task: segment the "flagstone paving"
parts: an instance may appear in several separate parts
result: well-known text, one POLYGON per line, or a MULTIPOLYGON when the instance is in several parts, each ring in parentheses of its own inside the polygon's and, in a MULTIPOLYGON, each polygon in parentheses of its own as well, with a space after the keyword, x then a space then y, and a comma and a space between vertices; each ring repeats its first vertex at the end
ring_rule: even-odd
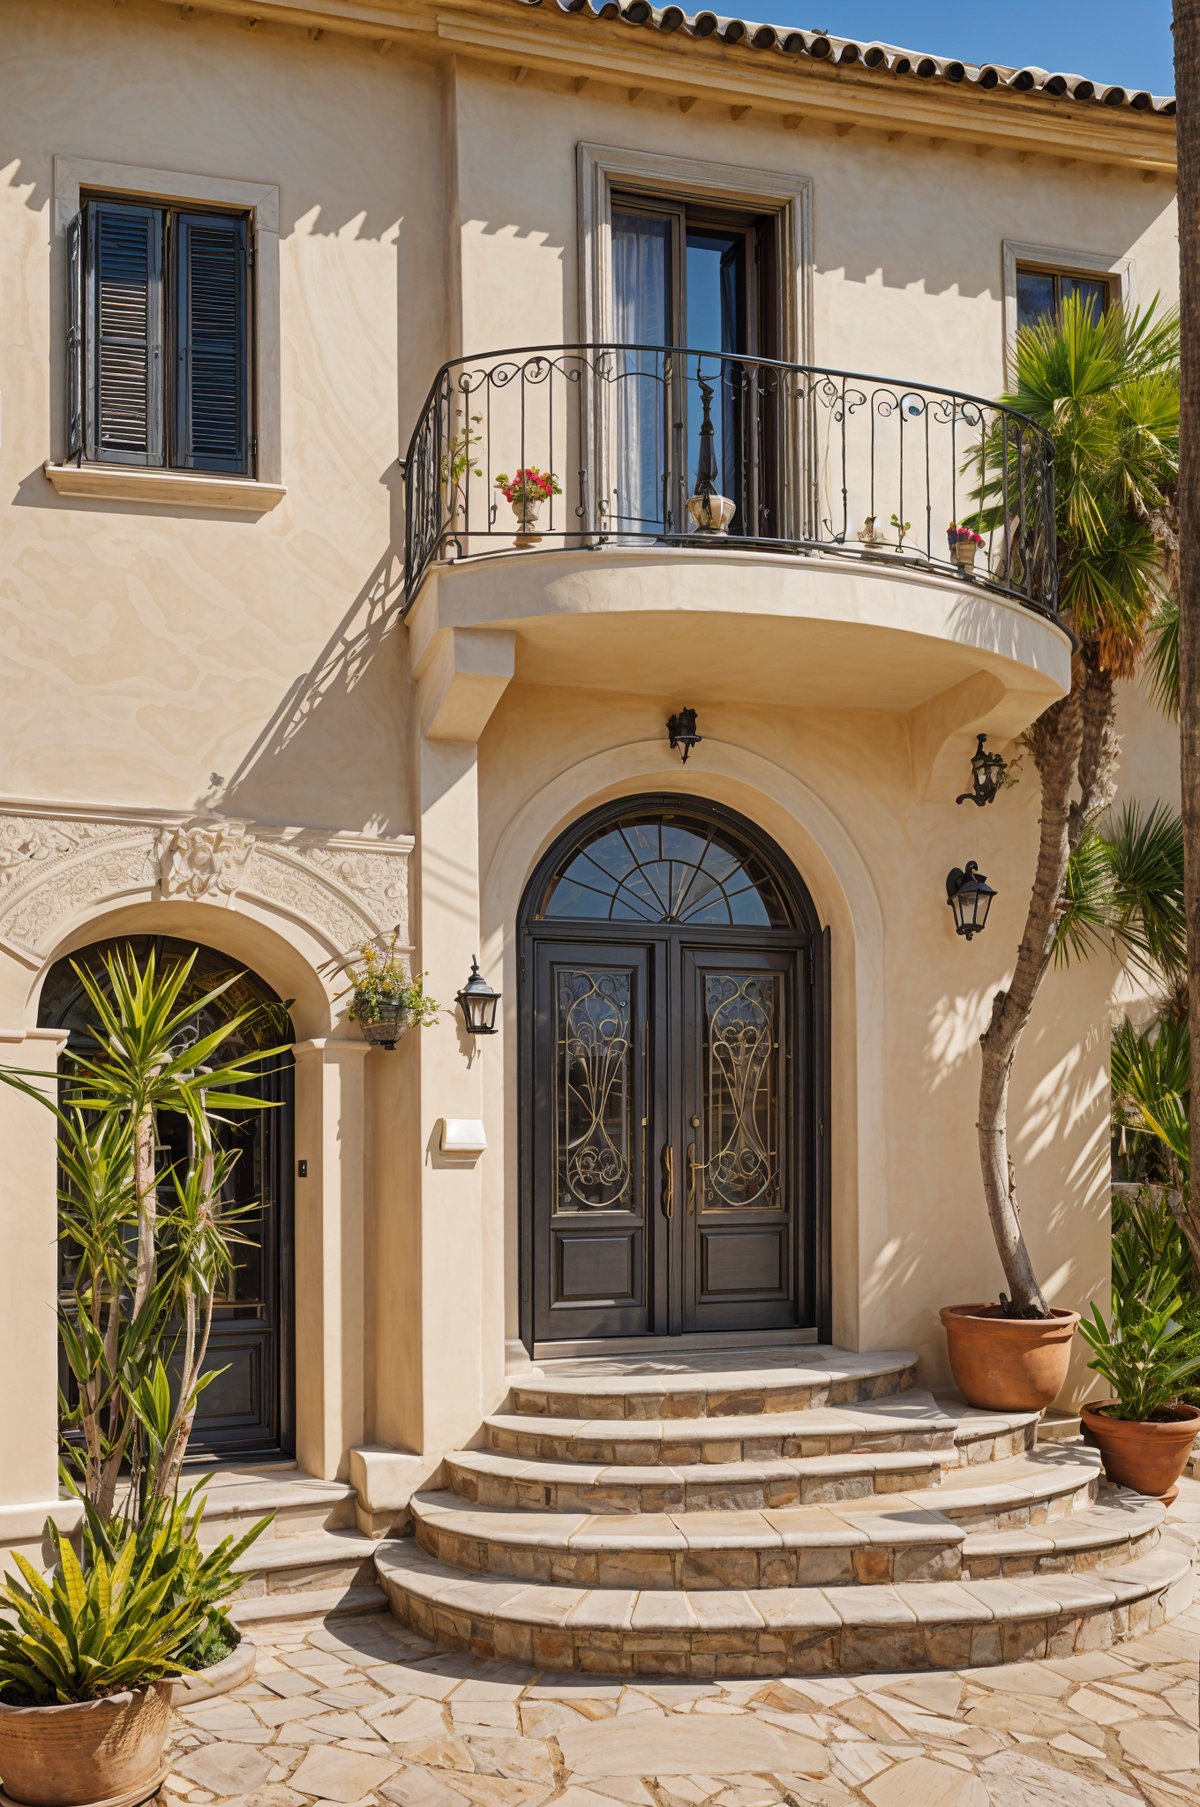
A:
POLYGON ((955 1672, 679 1682, 554 1675, 440 1650, 382 1616, 283 1630, 268 1644, 260 1636, 257 1675, 241 1689, 181 1712, 162 1807, 309 1807, 309 1803, 397 1807, 804 1807, 1194 1807, 1200 1796, 1197 1678, 1200 1659, 1200 1605, 1148 1635, 1112 1648, 1064 1658, 955 1672))

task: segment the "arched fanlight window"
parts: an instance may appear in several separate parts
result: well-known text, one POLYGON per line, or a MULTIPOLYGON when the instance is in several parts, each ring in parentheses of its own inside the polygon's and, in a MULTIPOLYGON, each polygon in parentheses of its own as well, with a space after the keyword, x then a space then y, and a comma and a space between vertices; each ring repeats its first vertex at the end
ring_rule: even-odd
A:
POLYGON ((640 810, 606 821, 572 847, 544 887, 538 920, 600 921, 709 927, 790 928, 797 926, 786 893, 766 862, 725 823, 696 816, 640 810))

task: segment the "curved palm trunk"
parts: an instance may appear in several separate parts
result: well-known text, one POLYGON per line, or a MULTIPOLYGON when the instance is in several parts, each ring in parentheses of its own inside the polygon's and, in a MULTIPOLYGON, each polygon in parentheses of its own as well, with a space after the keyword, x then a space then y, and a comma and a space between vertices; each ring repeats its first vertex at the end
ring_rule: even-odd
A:
POLYGON ((982 1055, 978 1131, 985 1199, 1009 1291, 1000 1303, 1015 1316, 1046 1316, 1049 1308, 1037 1280, 1021 1226, 1016 1180, 1009 1147, 1008 1106, 1012 1063, 1052 952, 1070 850, 1071 800, 1078 770, 1082 738, 1081 686, 1074 685, 1070 694, 1043 714, 1028 733, 1029 746, 1041 781, 1041 813, 1035 878, 1012 979, 994 998, 990 1022, 981 1039, 982 1055))

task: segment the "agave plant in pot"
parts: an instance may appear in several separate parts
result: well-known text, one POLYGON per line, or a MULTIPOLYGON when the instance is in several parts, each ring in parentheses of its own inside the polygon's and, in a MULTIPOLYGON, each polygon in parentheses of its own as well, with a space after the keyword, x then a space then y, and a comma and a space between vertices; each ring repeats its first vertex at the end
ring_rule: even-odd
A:
POLYGON ((228 1046, 254 1010, 223 1012, 217 1002, 240 975, 202 993, 189 980, 195 956, 160 969, 152 952, 142 966, 128 948, 95 968, 76 964, 91 1031, 86 1052, 66 1052, 59 1091, 44 1091, 45 1077, 0 1067, 0 1079, 38 1101, 57 1116, 61 1234, 72 1251, 71 1286, 60 1304, 59 1333, 71 1385, 60 1401, 64 1478, 83 1511, 79 1553, 51 1521, 45 1532, 57 1558, 47 1576, 26 1559, 0 1588, 0 1774, 7 1799, 47 1807, 140 1802, 158 1787, 175 1678, 250 1669, 226 1613, 240 1580, 234 1566, 269 1521, 206 1552, 198 1542, 202 1503, 196 1488, 179 1497, 183 1466, 200 1395, 216 1374, 205 1366, 214 1310, 234 1263, 239 1209, 227 1199, 235 1153, 220 1144, 225 1114, 268 1107, 252 1090, 264 1062, 287 1052, 281 1046, 238 1056, 228 1046), (155 1123, 166 1112, 186 1121, 188 1154, 167 1160, 155 1123))
POLYGON ((1081 1413, 1085 1430, 1099 1448, 1107 1477, 1114 1483, 1171 1502, 1200 1428, 1200 1408, 1179 1398, 1200 1369, 1200 1303, 1195 1295, 1189 1252, 1176 1227, 1166 1218, 1166 1234, 1156 1233, 1153 1219, 1164 1215, 1150 1198, 1123 1205, 1114 1238, 1111 1312, 1107 1320, 1095 1304, 1079 1330, 1092 1351, 1091 1368, 1109 1388, 1110 1398, 1087 1403, 1081 1413))

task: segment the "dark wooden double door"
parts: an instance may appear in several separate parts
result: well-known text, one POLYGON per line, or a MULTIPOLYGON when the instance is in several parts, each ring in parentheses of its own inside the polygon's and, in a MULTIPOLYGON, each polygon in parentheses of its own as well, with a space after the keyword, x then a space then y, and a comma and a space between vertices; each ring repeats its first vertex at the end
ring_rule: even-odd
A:
POLYGON ((811 1045, 811 940, 777 930, 748 934, 671 925, 649 932, 630 927, 570 932, 561 924, 531 936, 526 961, 532 1008, 529 1140, 532 1199, 533 1337, 539 1342, 651 1334, 761 1330, 796 1325, 810 1312, 808 1139, 813 1084, 804 1051, 811 1045))

